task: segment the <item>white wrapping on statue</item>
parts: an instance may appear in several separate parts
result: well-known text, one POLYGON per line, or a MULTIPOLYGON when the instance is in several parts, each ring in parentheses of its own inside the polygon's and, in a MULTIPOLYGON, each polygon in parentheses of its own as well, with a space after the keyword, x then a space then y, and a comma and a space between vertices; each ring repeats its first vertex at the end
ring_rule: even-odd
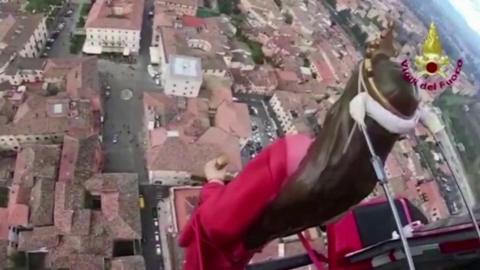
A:
POLYGON ((409 119, 404 119, 397 116, 393 113, 386 109, 375 100, 366 92, 361 92, 354 97, 350 103, 350 116, 360 125, 364 125, 364 119, 365 115, 368 115, 388 131, 397 134, 404 134, 409 132, 415 128, 422 114, 422 110, 418 109, 413 117, 409 119))

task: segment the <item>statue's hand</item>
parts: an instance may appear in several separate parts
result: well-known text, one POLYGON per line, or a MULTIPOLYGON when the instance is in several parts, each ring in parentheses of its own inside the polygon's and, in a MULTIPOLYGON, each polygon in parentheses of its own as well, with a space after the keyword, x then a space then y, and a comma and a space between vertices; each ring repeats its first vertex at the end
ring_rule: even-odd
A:
POLYGON ((204 168, 205 176, 207 180, 207 181, 216 180, 221 180, 221 181, 225 180, 227 172, 226 166, 220 167, 218 165, 218 157, 217 159, 209 160, 211 161, 207 162, 204 168))
POLYGON ((365 93, 360 93, 351 100, 349 106, 349 111, 350 115, 355 122, 360 126, 358 127, 364 128, 365 126, 366 105, 366 98, 365 93))

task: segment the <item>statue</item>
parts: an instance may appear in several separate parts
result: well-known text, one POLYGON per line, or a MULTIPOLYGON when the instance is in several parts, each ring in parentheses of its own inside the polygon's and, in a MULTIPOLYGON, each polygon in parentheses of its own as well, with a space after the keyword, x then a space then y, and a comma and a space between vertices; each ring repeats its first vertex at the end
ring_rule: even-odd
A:
POLYGON ((366 128, 372 140, 376 152, 384 162, 401 133, 410 132, 424 115, 419 108, 419 98, 416 88, 403 79, 400 65, 389 59, 396 54, 393 44, 393 24, 380 39, 368 44, 365 58, 354 72, 342 96, 329 112, 322 129, 314 139, 304 135, 289 135, 278 140, 264 150, 232 181, 225 185, 223 181, 226 171, 214 160, 206 164, 205 171, 209 183, 203 187, 199 206, 182 232, 179 242, 186 250, 185 270, 243 270, 254 254, 270 241, 276 238, 298 233, 308 228, 327 224, 354 206, 371 193, 377 182, 373 168, 369 161, 370 154, 364 139, 358 127, 366 128))
MULTIPOLYGON (((371 193, 377 182, 373 168, 369 160, 370 155, 366 143, 360 130, 356 128, 351 135, 355 122, 349 114, 349 104, 358 93, 359 72, 363 73, 368 94, 386 109, 400 118, 407 119, 413 117, 419 104, 419 100, 415 88, 403 79, 400 65, 388 59, 395 54, 393 46, 393 32, 391 28, 380 40, 368 45, 366 58, 362 65, 355 71, 339 101, 329 111, 322 129, 315 139, 291 181, 284 188, 273 202, 250 228, 246 237, 246 244, 248 248, 258 248, 273 239, 299 232, 310 227, 326 224, 354 206, 371 193)), ((376 151, 384 162, 400 135, 387 130, 371 118, 366 118, 366 126, 376 151)))

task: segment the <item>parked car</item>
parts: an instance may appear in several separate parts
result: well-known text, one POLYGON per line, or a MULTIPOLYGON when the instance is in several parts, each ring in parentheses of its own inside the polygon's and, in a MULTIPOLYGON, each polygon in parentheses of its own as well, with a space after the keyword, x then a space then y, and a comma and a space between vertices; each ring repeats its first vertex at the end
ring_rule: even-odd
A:
POLYGON ((119 139, 119 135, 117 134, 116 133, 113 137, 112 143, 113 142, 114 144, 118 143, 119 139))
POLYGON ((73 14, 73 10, 69 9, 71 10, 69 10, 65 13, 65 17, 69 17, 73 14))
POLYGON ((149 11, 148 14, 151 18, 152 17, 154 16, 154 10, 153 9, 149 11))
POLYGON ((161 249, 160 244, 156 244, 155 251, 156 249, 156 254, 159 255, 161 255, 161 249))
POLYGON ((160 240, 159 232, 157 231, 154 232, 154 237, 156 242, 159 242, 160 240))
POLYGON ((158 75, 158 71, 157 70, 153 65, 149 64, 147 67, 147 71, 150 76, 150 77, 154 78, 158 75))
POLYGON ((159 223, 157 218, 155 218, 153 219, 154 223, 154 226, 157 227, 159 226, 159 223))
POLYGON ((158 75, 155 79, 155 83, 156 85, 160 85, 161 83, 160 77, 158 75))
POLYGON ((59 36, 60 32, 61 31, 55 30, 57 31, 53 31, 51 35, 51 38, 55 39, 59 36))
POLYGON ((58 25, 58 29, 61 30, 65 27, 65 23, 61 23, 58 25))

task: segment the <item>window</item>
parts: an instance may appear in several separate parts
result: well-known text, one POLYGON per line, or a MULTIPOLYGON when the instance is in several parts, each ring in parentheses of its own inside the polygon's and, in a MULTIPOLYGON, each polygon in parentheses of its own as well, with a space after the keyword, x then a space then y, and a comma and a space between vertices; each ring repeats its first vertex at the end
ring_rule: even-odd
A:
POLYGON ((89 191, 88 193, 86 190, 84 199, 85 199, 84 203, 84 207, 88 209, 97 210, 101 210, 101 196, 99 195, 92 195, 89 191))

